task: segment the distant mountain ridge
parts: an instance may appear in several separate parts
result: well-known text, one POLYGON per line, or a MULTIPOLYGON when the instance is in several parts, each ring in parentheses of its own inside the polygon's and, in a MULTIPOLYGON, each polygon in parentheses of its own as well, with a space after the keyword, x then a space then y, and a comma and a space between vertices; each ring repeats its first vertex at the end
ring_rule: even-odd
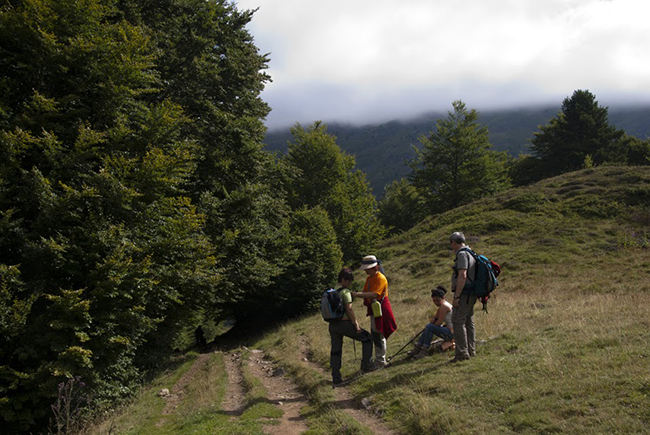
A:
MULTIPOLYGON (((448 116, 444 113, 431 113, 407 120, 396 120, 379 124, 358 126, 338 123, 327 124, 329 133, 337 137, 337 143, 344 151, 355 156, 357 167, 365 173, 374 193, 378 198, 382 196, 384 186, 392 181, 405 176, 411 171, 406 162, 415 156, 413 145, 420 146, 419 137, 423 135, 428 136, 435 128, 437 120, 448 116)), ((506 151, 514 156, 527 152, 530 141, 539 130, 539 126, 546 124, 561 111, 559 106, 537 107, 479 112, 478 122, 488 127, 491 142, 495 150, 506 151)), ((650 137, 650 107, 609 107, 609 122, 631 135, 644 139, 650 137)), ((289 128, 267 132, 265 142, 268 150, 286 152, 287 143, 292 140, 289 128)))

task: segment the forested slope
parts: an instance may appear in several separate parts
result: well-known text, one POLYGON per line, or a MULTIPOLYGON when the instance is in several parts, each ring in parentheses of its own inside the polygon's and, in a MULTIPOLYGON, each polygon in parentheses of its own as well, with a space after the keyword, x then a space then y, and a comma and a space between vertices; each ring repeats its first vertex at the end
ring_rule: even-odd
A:
MULTIPOLYGON (((418 118, 367 125, 356 126, 336 123, 328 124, 328 131, 338 138, 338 142, 342 149, 356 157, 358 167, 368 175, 368 179, 375 195, 381 197, 385 185, 408 174, 409 169, 405 162, 415 157, 413 146, 420 146, 419 137, 423 135, 428 136, 435 127, 437 120, 445 117, 446 113, 432 113, 418 118)), ((508 151, 514 158, 520 154, 530 152, 528 148, 535 132, 557 114, 560 109, 560 101, 557 107, 536 107, 507 110, 480 111, 479 122, 488 127, 491 142, 497 151, 508 151)), ((650 109, 643 107, 613 107, 608 110, 610 123, 630 135, 643 139, 650 137, 650 109)), ((268 149, 272 150, 285 151, 291 136, 288 128, 271 130, 264 139, 268 149)))

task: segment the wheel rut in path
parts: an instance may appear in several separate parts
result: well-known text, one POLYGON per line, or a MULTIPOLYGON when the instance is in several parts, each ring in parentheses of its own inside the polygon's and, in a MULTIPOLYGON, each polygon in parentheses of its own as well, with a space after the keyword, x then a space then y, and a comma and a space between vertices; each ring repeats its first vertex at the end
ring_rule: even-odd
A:
MULTIPOLYGON (((386 423, 377 415, 366 410, 358 407, 355 402, 354 397, 347 387, 336 387, 334 391, 336 401, 334 405, 356 420, 362 425, 368 428, 374 433, 378 435, 399 435, 395 431, 388 427, 386 423)), ((329 377, 330 373, 317 364, 309 359, 310 355, 309 344, 305 336, 300 337, 300 349, 303 363, 329 377)))
POLYGON ((160 428, 165 422, 165 416, 173 415, 186 394, 187 388, 196 374, 207 362, 210 356, 209 354, 201 354, 187 371, 180 378, 167 394, 159 393, 161 397, 165 400, 165 405, 162 412, 162 416, 155 426, 160 428))
POLYGON ((300 413, 301 409, 308 404, 308 400, 306 396, 300 392, 298 388, 288 376, 284 376, 284 370, 280 368, 276 368, 271 361, 266 360, 264 352, 260 350, 251 350, 249 354, 247 365, 250 372, 261 381, 267 392, 267 399, 282 409, 283 413, 282 417, 278 420, 280 424, 269 424, 264 426, 264 432, 269 435, 300 435, 308 430, 305 420, 300 413))
POLYGON ((225 413, 230 416, 230 420, 234 420, 242 414, 244 409, 244 401, 245 393, 244 389, 240 355, 239 353, 224 353, 224 361, 227 378, 227 384, 225 398, 222 404, 222 408, 225 413))

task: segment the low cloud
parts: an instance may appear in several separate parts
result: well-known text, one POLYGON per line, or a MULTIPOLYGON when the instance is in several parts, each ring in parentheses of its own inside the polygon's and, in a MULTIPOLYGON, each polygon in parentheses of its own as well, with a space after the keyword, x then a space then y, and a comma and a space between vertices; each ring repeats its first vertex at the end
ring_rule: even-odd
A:
POLYGON ((588 89, 601 99, 600 92, 620 99, 631 95, 638 100, 650 101, 650 58, 645 54, 650 43, 646 14, 650 7, 640 0, 546 0, 537 2, 520 0, 461 0, 453 2, 368 0, 331 0, 327 2, 307 2, 294 0, 243 0, 238 2, 240 10, 258 8, 249 27, 261 52, 270 54, 269 72, 273 79, 262 96, 274 109, 266 123, 271 127, 319 119, 326 121, 344 119, 354 122, 407 117, 425 110, 449 110, 452 100, 461 99, 471 107, 503 106, 556 101, 557 105, 576 89, 588 89))

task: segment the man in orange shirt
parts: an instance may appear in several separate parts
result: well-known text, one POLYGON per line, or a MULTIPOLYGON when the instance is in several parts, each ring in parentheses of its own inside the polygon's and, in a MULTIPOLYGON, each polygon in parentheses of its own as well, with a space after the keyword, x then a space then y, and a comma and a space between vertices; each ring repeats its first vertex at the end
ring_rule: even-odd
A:
POLYGON ((367 308, 367 316, 371 316, 371 332, 375 348, 375 353, 374 368, 379 368, 386 365, 386 340, 397 328, 388 296, 388 284, 387 279, 382 272, 381 262, 377 260, 375 256, 371 255, 363 258, 361 268, 366 271, 367 277, 362 292, 354 292, 351 294, 355 297, 364 299, 364 304, 367 308), (377 301, 381 308, 380 313, 373 314, 372 301, 377 301))

